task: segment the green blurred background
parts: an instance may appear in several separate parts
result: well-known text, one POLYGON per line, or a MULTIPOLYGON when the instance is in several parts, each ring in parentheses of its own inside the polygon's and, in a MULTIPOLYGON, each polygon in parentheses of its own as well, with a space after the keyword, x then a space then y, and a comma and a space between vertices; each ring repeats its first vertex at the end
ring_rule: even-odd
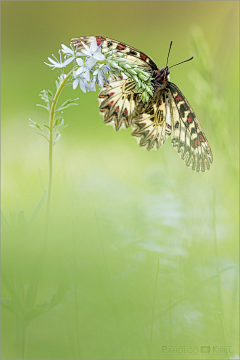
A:
POLYGON ((2 359, 228 359, 239 353, 238 344, 238 105, 239 94, 238 79, 239 49, 238 26, 239 3, 235 1, 117 1, 77 1, 27 2, 2 1, 1 5, 2 33, 2 230, 2 359), (56 73, 43 64, 53 52, 56 56, 61 44, 68 45, 71 38, 85 35, 100 35, 114 38, 138 48, 153 58, 160 68, 165 65, 170 40, 174 40, 169 63, 171 65, 194 55, 194 60, 171 70, 171 79, 183 92, 196 112, 212 149, 214 159, 211 169, 205 173, 196 173, 186 167, 169 141, 158 151, 144 151, 131 136, 131 129, 115 132, 112 127, 105 126, 98 109, 97 93, 85 94, 66 88, 61 99, 80 97, 79 105, 65 110, 64 117, 69 127, 63 130, 63 135, 54 148, 54 170, 51 215, 47 240, 45 236, 46 189, 48 172, 48 150, 46 140, 33 134, 28 124, 29 117, 38 122, 48 124, 47 111, 34 105, 40 102, 39 94, 42 89, 54 90, 56 73), (193 354, 183 346, 197 349, 193 354))

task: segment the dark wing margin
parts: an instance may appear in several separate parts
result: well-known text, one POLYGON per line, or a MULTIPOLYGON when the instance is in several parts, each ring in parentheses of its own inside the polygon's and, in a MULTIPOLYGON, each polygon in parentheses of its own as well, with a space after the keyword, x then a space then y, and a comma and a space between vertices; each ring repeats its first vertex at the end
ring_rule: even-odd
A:
POLYGON ((171 135, 173 147, 177 150, 181 157, 185 162, 187 166, 198 172, 208 170, 213 160, 212 152, 206 137, 196 116, 191 106, 185 97, 175 84, 168 82, 168 87, 170 90, 172 97, 172 135, 171 135))
POLYGON ((139 50, 124 43, 110 38, 99 36, 83 36, 81 37, 72 39, 71 42, 74 46, 78 45, 78 49, 84 48, 81 42, 83 42, 88 45, 89 45, 95 37, 99 46, 102 43, 101 49, 102 47, 102 54, 106 53, 109 49, 117 50, 115 54, 118 56, 126 55, 127 61, 134 62, 139 66, 143 67, 145 70, 149 71, 158 70, 157 66, 153 60, 148 56, 139 50))

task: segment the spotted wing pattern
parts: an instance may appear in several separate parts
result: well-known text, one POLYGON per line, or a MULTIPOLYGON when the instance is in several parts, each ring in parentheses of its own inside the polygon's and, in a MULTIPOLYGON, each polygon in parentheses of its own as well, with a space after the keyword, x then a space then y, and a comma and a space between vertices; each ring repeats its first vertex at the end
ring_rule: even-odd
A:
POLYGON ((147 148, 148 150, 153 149, 157 149, 164 144, 165 140, 170 136, 171 132, 171 103, 170 98, 171 94, 167 91, 158 91, 149 101, 142 112, 133 120, 133 126, 135 129, 132 135, 137 137, 139 141, 139 145, 147 148))
POLYGON ((128 79, 124 79, 120 78, 109 81, 109 84, 104 86, 99 95, 100 110, 104 116, 104 122, 107 124, 113 125, 116 130, 118 130, 122 127, 128 128, 132 124, 132 120, 135 114, 136 103, 141 101, 141 95, 134 92, 136 86, 135 82, 128 79))
MULTIPOLYGON (((135 93, 135 83, 126 78, 117 78, 112 76, 108 79, 109 84, 104 86, 99 95, 100 110, 104 116, 104 122, 114 126, 116 130, 117 130, 123 127, 129 127, 132 123, 135 111, 136 103, 140 101, 140 95, 135 93)), ((157 66, 152 59, 142 52, 128 45, 110 38, 96 36, 97 44, 101 46, 101 50, 104 55, 109 49, 115 50, 115 56, 121 56, 124 54, 128 62, 134 62, 139 66, 150 72, 157 69, 157 66)), ((83 48, 82 42, 88 45, 90 45, 94 38, 94 36, 82 36, 84 37, 74 38, 70 41, 74 46, 78 46, 79 49, 83 48)))
POLYGON ((172 141, 173 147, 177 150, 181 157, 185 162, 187 166, 198 172, 201 170, 203 172, 207 169, 209 169, 213 159, 212 153, 205 135, 193 110, 187 100, 175 84, 169 82, 168 85, 172 95, 172 141))
POLYGON ((83 42, 89 46, 95 37, 99 46, 102 42, 101 50, 103 54, 110 50, 117 50, 115 54, 117 56, 121 56, 125 53, 127 61, 134 62, 139 66, 143 67, 145 70, 149 71, 158 70, 157 66, 152 59, 142 52, 124 43, 110 38, 99 36, 82 36, 84 37, 74 38, 70 41, 74 46, 78 45, 78 49, 84 48, 81 42, 83 42))
MULTIPOLYGON (((132 135, 137 137, 140 145, 148 149, 158 149, 171 134, 173 147, 177 150, 181 157, 185 162, 187 166, 198 172, 209 169, 213 159, 211 150, 205 135, 193 110, 187 100, 175 84, 167 81, 166 88, 157 91, 147 104, 142 104, 140 94, 135 93, 135 83, 126 78, 116 78, 116 76, 112 76, 108 78, 109 84, 104 86, 99 95, 100 111, 104 114, 104 123, 113 125, 116 130, 133 125, 134 130, 132 135)), ((102 44, 101 46, 103 55, 110 49, 115 50, 116 57, 124 54, 128 62, 133 62, 142 67, 147 71, 159 70, 154 61, 144 53, 126 44, 107 37, 96 36, 82 36, 84 37, 74 38, 70 42, 79 49, 83 48, 82 41, 89 46, 95 37, 98 45, 102 44)))

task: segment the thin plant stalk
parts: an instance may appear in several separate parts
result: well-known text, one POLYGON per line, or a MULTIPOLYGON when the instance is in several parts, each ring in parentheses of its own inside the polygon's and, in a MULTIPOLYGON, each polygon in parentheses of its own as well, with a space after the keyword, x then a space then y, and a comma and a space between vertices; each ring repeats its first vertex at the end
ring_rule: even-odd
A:
POLYGON ((119 315, 117 309, 116 301, 115 300, 113 288, 111 278, 107 260, 106 253, 104 245, 103 238, 101 230, 99 223, 99 221, 95 207, 94 209, 96 221, 99 237, 101 243, 102 251, 104 259, 105 268, 106 272, 108 275, 109 286, 111 294, 111 296, 113 300, 113 307, 115 319, 116 319, 117 329, 118 334, 121 358, 124 358, 123 350, 121 333, 120 330, 120 326, 119 315))
POLYGON ((219 306, 220 311, 218 313, 221 326, 224 340, 225 344, 226 347, 227 345, 227 340, 225 327, 223 313, 222 297, 221 286, 221 275, 219 269, 219 263, 218 248, 216 230, 216 199, 215 190, 213 187, 212 192, 212 207, 213 211, 212 220, 213 232, 214 242, 214 246, 216 261, 216 265, 217 283, 219 306))
POLYGON ((74 305, 75 311, 76 317, 75 315, 76 327, 76 340, 77 354, 76 354, 78 358, 81 358, 81 347, 80 340, 79 321, 79 304, 77 284, 78 275, 77 270, 77 261, 76 256, 77 252, 76 245, 76 238, 74 232, 72 233, 73 243, 73 249, 72 247, 73 252, 72 257, 73 255, 73 270, 74 276, 73 274, 74 290, 74 305))
POLYGON ((53 144, 54 146, 53 139, 53 130, 54 124, 55 108, 61 92, 66 83, 69 79, 73 72, 73 68, 66 76, 63 80, 58 89, 55 95, 51 106, 49 120, 49 129, 50 133, 49 138, 49 168, 48 187, 47 208, 47 214, 46 212, 47 218, 47 225, 50 211, 51 196, 52 188, 52 181, 53 175, 52 177, 53 171, 53 144))
POLYGON ((157 284, 158 280, 159 266, 159 257, 158 259, 157 270, 156 275, 154 291, 153 302, 152 312, 151 323, 150 341, 150 359, 152 359, 152 350, 153 334, 154 317, 155 307, 156 298, 157 284))
POLYGON ((17 321, 17 337, 18 341, 17 342, 17 346, 19 354, 19 358, 24 359, 25 359, 26 340, 27 323, 25 319, 20 317, 19 318, 17 321))
POLYGON ((169 309, 170 325, 170 347, 172 344, 172 302, 170 298, 169 305, 169 309))

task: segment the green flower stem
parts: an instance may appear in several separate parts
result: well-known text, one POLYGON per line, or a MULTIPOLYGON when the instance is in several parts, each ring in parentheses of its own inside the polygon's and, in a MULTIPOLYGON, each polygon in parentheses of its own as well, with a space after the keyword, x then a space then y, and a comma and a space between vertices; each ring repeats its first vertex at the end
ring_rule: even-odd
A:
POLYGON ((152 359, 152 353, 153 335, 154 319, 155 307, 156 301, 157 285, 159 272, 159 268, 160 258, 158 258, 157 268, 155 281, 153 297, 153 303, 152 310, 151 323, 150 340, 150 359, 152 359))
POLYGON ((18 319, 17 317, 17 342, 16 342, 18 353, 19 351, 19 359, 25 359, 26 341, 27 323, 27 321, 23 318, 19 317, 18 319))
MULTIPOLYGON (((51 106, 49 120, 49 129, 50 133, 49 138, 49 169, 48 188, 47 209, 47 219, 49 218, 50 206, 51 199, 52 181, 52 173, 53 165, 52 167, 53 147, 53 135, 54 119, 56 106, 61 92, 66 83, 69 80, 74 70, 73 68, 65 77, 57 90, 52 103, 51 106)), ((48 224, 48 219, 47 222, 48 224)))

